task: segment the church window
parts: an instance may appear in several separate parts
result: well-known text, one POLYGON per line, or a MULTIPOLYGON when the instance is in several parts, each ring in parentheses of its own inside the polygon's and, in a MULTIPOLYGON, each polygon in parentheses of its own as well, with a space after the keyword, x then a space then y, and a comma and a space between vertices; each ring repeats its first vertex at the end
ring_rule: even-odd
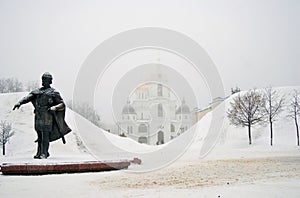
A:
POLYGON ((157 95, 159 96, 163 96, 163 88, 161 84, 158 84, 157 89, 157 95))
POLYGON ((175 127, 172 123, 170 126, 171 130, 171 132, 175 132, 175 127))
POLYGON ((130 126, 130 131, 131 135, 133 132, 133 128, 134 127, 130 126))
POLYGON ((158 117, 163 117, 163 108, 161 103, 159 104, 158 105, 158 117))

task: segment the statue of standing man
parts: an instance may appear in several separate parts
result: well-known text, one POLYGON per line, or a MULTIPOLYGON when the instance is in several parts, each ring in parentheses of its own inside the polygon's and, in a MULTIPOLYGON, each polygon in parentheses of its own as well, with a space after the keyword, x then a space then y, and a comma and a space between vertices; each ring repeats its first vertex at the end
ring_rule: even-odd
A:
POLYGON ((37 159, 45 159, 49 157, 49 143, 56 140, 61 138, 65 144, 64 135, 70 132, 71 130, 65 122, 64 118, 65 114, 65 106, 64 102, 59 93, 55 89, 50 86, 52 83, 52 75, 47 72, 42 75, 42 87, 38 89, 31 91, 27 96, 22 99, 15 105, 14 104, 13 110, 18 109, 22 105, 30 102, 34 105, 35 121, 35 128, 38 137, 37 142, 38 143, 37 152, 34 158, 37 159))

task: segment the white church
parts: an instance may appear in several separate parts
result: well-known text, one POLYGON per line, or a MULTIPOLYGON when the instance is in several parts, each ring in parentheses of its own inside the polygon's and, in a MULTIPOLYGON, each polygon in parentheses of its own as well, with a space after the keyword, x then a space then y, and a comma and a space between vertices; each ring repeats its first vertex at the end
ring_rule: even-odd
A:
POLYGON ((190 109, 184 99, 180 100, 171 89, 164 85, 157 82, 149 82, 139 86, 133 91, 126 104, 125 104, 121 113, 121 117, 118 128, 119 135, 130 137, 138 142, 153 145, 163 144, 184 133, 192 124, 192 117, 190 109))

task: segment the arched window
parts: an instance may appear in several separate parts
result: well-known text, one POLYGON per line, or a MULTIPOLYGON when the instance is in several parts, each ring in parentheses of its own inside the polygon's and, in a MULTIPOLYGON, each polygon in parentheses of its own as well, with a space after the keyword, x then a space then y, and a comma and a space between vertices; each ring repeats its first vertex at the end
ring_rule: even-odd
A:
POLYGON ((130 131, 131 135, 133 132, 133 128, 134 127, 130 126, 130 131))
POLYGON ((157 136, 158 140, 157 138, 157 144, 156 142, 157 145, 164 144, 164 133, 161 131, 158 132, 158 138, 157 136))
POLYGON ((161 103, 159 104, 158 105, 158 117, 163 117, 163 107, 161 103))
POLYGON ((172 123, 170 126, 171 132, 175 132, 175 127, 172 123))
POLYGON ((159 96, 163 96, 163 88, 161 84, 158 84, 157 89, 157 95, 159 96))

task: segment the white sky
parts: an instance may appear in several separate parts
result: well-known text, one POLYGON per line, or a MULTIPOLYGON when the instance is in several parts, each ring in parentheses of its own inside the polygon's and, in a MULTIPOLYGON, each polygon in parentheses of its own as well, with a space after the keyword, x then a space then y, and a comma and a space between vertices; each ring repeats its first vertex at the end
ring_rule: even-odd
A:
POLYGON ((103 41, 118 33, 135 28, 150 26, 168 28, 185 34, 195 40, 207 51, 217 67, 223 80, 226 93, 230 92, 231 87, 238 86, 244 89, 271 85, 276 86, 300 85, 300 1, 294 0, 253 0, 249 1, 239 0, 213 0, 209 1, 195 0, 153 0, 149 1, 135 0, 106 0, 98 1, 92 0, 82 1, 76 0, 54 1, 46 0, 42 1, 34 0, 20 1, 12 0, 0 0, 0 64, 1 70, 0 77, 16 77, 23 81, 34 80, 39 80, 42 73, 48 71, 54 75, 54 87, 58 89, 66 99, 70 99, 78 70, 89 53, 103 41))

